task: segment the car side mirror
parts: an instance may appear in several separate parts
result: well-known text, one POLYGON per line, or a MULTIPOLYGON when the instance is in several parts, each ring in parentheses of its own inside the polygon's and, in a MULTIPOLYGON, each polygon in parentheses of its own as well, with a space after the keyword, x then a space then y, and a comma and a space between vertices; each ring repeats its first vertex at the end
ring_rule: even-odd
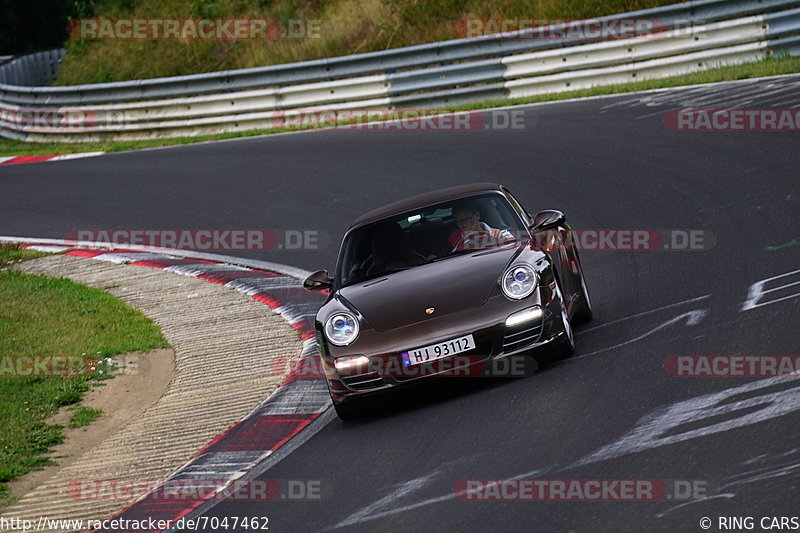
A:
POLYGON ((563 212, 556 210, 545 210, 538 213, 534 216, 533 222, 531 225, 531 230, 547 230, 556 228, 566 222, 566 217, 563 212))
POLYGON ((303 281, 303 289, 310 291, 327 290, 331 289, 333 285, 333 281, 327 270, 318 270, 310 275, 303 281))

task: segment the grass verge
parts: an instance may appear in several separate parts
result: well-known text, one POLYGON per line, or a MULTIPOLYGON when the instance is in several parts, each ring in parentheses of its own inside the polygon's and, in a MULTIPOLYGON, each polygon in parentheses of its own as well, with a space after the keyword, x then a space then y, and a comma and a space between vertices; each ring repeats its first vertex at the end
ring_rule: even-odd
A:
MULTIPOLYGON (((45 423, 46 419, 65 406, 79 404, 84 393, 101 380, 111 377, 113 370, 109 360, 114 355, 136 351, 141 352, 168 346, 159 329, 151 320, 106 292, 78 284, 63 278, 56 279, 0 268, 0 422, 0 509, 12 502, 13 498, 6 483, 32 470, 52 464, 52 460, 45 455, 49 448, 63 440, 62 426, 45 423), (30 365, 23 366, 21 356, 79 356, 92 361, 86 372, 69 374, 28 376, 30 365)), ((75 411, 69 425, 80 428, 101 414, 93 409, 79 407, 75 411)), ((0 261, 18 260, 20 251, 7 246, 0 246, 0 261)))
MULTIPOLYGON (((653 80, 599 87, 585 90, 547 94, 523 98, 489 101, 431 110, 431 114, 463 110, 476 110, 502 106, 507 106, 629 92, 754 78, 796 73, 800 71, 800 57, 788 57, 776 58, 770 57, 762 61, 720 68, 689 74, 653 80)), ((97 151, 114 152, 194 143, 201 142, 272 134, 298 130, 276 129, 266 129, 193 137, 186 137, 140 141, 89 143, 58 143, 42 144, 0 139, 0 155, 38 155, 72 153, 97 151)))
POLYGON ((80 428, 89 424, 98 418, 103 414, 103 410, 82 406, 74 409, 73 413, 68 424, 69 428, 80 428))
POLYGON ((0 268, 5 267, 17 262, 29 259, 46 256, 51 254, 22 247, 21 245, 15 244, 0 244, 0 268))
POLYGON ((344 0, 307 1, 289 0, 190 0, 177 1, 151 0, 73 0, 72 4, 78 17, 153 19, 211 19, 264 18, 273 20, 281 29, 293 31, 277 39, 131 39, 81 39, 78 31, 66 44, 68 53, 56 83, 63 85, 106 82, 190 74, 286 63, 374 51, 464 37, 464 19, 523 19, 541 25, 554 20, 583 19, 675 3, 675 0, 496 0, 489 2, 482 0, 344 0))

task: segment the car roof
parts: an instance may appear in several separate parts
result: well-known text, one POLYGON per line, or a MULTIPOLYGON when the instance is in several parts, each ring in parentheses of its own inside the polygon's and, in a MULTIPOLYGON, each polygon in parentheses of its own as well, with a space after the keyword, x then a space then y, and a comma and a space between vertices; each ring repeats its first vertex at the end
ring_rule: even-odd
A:
POLYGON ((402 212, 424 207, 449 200, 453 200, 484 192, 495 192, 503 190, 501 185, 493 183, 473 183, 436 190, 402 199, 372 210, 359 217, 350 225, 350 229, 368 224, 402 212))

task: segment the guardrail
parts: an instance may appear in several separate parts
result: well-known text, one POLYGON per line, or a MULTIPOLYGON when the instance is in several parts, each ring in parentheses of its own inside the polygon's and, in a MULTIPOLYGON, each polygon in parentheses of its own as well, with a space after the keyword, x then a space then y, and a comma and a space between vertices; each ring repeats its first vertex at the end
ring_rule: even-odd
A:
POLYGON ((65 87, 29 87, 7 84, 9 69, 21 58, 0 67, 0 135, 34 142, 120 140, 199 135, 283 126, 287 110, 319 111, 442 107, 483 100, 511 98, 657 78, 762 59, 769 54, 800 55, 800 0, 698 0, 690 2, 614 15, 593 20, 653 19, 659 21, 660 34, 597 42, 586 38, 558 39, 537 38, 541 28, 492 37, 469 38, 329 59, 178 77, 65 87))
MULTIPOLYGON (((52 83, 58 71, 59 66, 65 55, 65 50, 57 49, 16 56, 0 56, 0 87, 6 87, 2 84, 22 86, 48 85, 52 83)), ((4 101, 0 95, 0 102, 4 101)))

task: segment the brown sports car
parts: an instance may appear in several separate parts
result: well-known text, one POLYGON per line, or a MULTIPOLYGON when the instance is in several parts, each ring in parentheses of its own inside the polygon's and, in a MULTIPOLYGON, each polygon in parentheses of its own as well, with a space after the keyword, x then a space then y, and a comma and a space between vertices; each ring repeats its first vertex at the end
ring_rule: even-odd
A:
POLYGON ((561 211, 548 210, 531 217, 506 188, 495 184, 469 184, 415 196, 372 211, 355 220, 343 238, 333 280, 324 269, 309 276, 303 285, 309 290, 329 289, 329 297, 316 315, 316 333, 323 368, 336 412, 343 420, 354 415, 365 397, 433 376, 467 375, 471 370, 513 355, 527 352, 548 358, 571 355, 574 351, 572 322, 591 320, 592 310, 578 255, 566 237, 570 230, 561 211))

